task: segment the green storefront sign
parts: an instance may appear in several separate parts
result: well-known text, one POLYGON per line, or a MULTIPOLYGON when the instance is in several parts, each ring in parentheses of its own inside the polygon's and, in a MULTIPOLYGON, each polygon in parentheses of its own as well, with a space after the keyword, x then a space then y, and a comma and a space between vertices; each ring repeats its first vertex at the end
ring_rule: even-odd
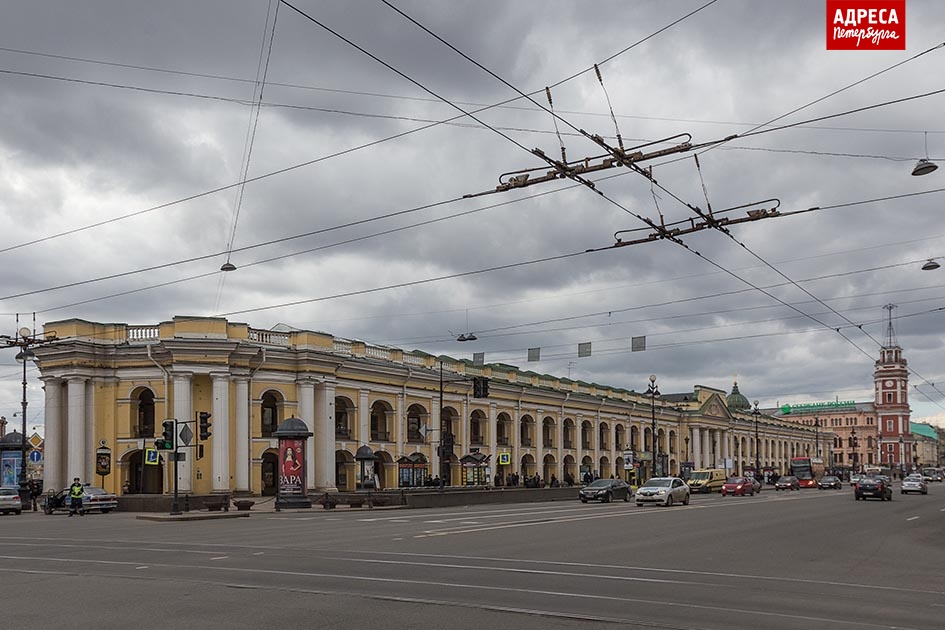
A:
POLYGON ((797 404, 793 405, 789 404, 785 404, 780 407, 780 411, 784 414, 813 412, 818 411, 833 411, 845 409, 855 408, 856 402, 849 399, 849 401, 831 401, 811 403, 797 404))

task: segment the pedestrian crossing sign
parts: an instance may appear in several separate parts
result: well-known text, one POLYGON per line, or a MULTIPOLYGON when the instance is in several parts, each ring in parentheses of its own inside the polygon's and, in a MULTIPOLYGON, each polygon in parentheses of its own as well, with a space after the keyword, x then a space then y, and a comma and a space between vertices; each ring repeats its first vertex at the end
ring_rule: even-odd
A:
POLYGON ((145 464, 152 465, 158 465, 159 461, 159 455, 157 450, 153 448, 145 448, 145 464))

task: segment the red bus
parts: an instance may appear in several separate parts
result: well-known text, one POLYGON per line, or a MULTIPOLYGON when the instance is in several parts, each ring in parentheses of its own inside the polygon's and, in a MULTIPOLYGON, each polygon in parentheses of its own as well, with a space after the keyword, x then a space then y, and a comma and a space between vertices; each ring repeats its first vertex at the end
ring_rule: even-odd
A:
POLYGON ((795 457, 791 459, 791 474, 799 480, 800 487, 817 487, 817 480, 821 478, 825 472, 825 467, 822 458, 800 457, 795 457))

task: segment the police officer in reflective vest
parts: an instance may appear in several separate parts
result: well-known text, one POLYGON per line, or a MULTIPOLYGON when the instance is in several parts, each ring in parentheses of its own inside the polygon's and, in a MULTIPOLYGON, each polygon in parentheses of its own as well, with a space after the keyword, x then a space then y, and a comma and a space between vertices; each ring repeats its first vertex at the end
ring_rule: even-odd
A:
POLYGON ((77 513, 84 516, 83 502, 84 488, 80 482, 80 478, 76 477, 69 489, 70 505, 69 518, 75 513, 77 513))

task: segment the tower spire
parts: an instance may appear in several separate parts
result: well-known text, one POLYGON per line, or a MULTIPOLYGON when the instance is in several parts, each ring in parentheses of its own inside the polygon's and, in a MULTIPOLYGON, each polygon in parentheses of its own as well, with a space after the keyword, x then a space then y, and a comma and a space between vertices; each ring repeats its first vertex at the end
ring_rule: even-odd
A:
POLYGON ((898 346, 898 341, 892 323, 892 311, 898 306, 891 303, 884 306, 883 308, 888 311, 888 320, 884 346, 886 348, 890 348, 898 346))

